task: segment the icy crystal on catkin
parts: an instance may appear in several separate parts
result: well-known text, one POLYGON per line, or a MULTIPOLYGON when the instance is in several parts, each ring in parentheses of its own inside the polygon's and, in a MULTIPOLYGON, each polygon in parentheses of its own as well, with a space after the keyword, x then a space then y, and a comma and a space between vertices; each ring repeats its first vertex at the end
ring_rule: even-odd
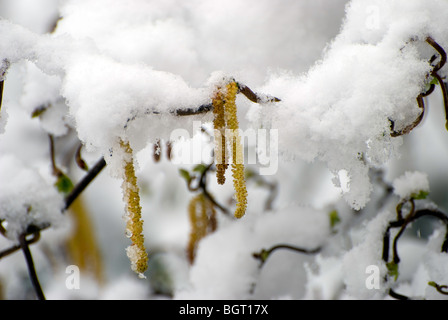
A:
POLYGON ((214 126, 215 150, 216 163, 217 173, 217 183, 223 185, 225 182, 225 172, 228 166, 226 159, 226 148, 225 129, 226 125, 225 121, 224 108, 223 94, 219 89, 215 94, 212 101, 213 106, 214 120, 213 122, 214 126))
POLYGON ((237 114, 237 109, 235 101, 238 90, 238 84, 233 80, 225 84, 225 90, 219 85, 212 99, 214 118, 215 156, 215 161, 217 172, 217 181, 220 185, 225 183, 225 172, 228 166, 227 145, 232 154, 232 169, 233 181, 235 192, 236 202, 236 209, 234 215, 237 218, 241 218, 245 213, 247 205, 247 190, 244 175, 243 152, 237 114))
POLYGON ((122 186, 124 203, 126 203, 125 219, 127 224, 126 227, 126 235, 131 239, 132 244, 126 248, 127 255, 131 262, 131 269, 141 277, 144 277, 143 273, 147 270, 148 255, 144 246, 143 225, 143 221, 141 218, 141 211, 139 190, 133 162, 132 149, 129 142, 120 141, 120 145, 123 149, 127 157, 124 161, 124 173, 122 186))
POLYGON ((225 99, 225 114, 227 126, 232 133, 231 145, 232 155, 232 170, 235 193, 237 204, 236 203, 235 217, 240 218, 245 214, 247 203, 247 193, 244 175, 243 153, 241 141, 241 137, 239 133, 239 125, 237 117, 237 109, 235 101, 238 90, 238 85, 234 82, 227 84, 227 91, 225 99))

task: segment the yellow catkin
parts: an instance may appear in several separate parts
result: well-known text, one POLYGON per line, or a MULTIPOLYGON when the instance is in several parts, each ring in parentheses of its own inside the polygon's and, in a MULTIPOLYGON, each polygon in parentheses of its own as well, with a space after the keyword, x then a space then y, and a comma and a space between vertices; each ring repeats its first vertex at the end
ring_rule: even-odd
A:
POLYGON ((132 243, 126 250, 128 256, 131 262, 131 269, 142 277, 148 266, 148 256, 144 245, 143 226, 143 221, 141 218, 141 208, 140 203, 139 188, 137 184, 137 179, 133 162, 133 152, 129 143, 121 141, 120 143, 121 147, 125 153, 124 166, 124 174, 122 186, 124 203, 126 203, 125 213, 126 223, 126 235, 131 239, 132 243))
POLYGON ((67 242, 68 251, 73 263, 79 267, 81 271, 86 271, 92 273, 100 284, 102 283, 103 277, 103 265, 101 256, 96 237, 95 236, 95 229, 93 225, 86 206, 85 205, 82 197, 78 197, 73 203, 70 210, 74 219, 74 228, 73 233, 67 242))
POLYGON ((208 199, 207 198, 208 207, 207 207, 209 211, 208 214, 208 233, 211 233, 217 230, 217 226, 216 210, 214 204, 208 199))
POLYGON ((225 129, 226 125, 225 120, 223 95, 219 88, 212 100, 213 109, 214 117, 214 127, 215 149, 215 154, 217 173, 217 183, 223 185, 225 182, 225 172, 228 167, 228 164, 226 160, 226 148, 225 129))
POLYGON ((191 200, 188 207, 189 216, 191 228, 190 236, 187 248, 187 257, 191 265, 194 261, 195 257, 197 248, 200 240, 210 233, 216 231, 216 212, 213 203, 201 193, 193 198, 191 200))
POLYGON ((191 265, 192 262, 193 264, 195 254, 195 250, 198 240, 196 229, 197 225, 197 214, 196 216, 197 207, 199 200, 199 196, 197 196, 191 199, 188 207, 188 211, 191 229, 189 240, 187 248, 187 257, 191 265))
POLYGON ((227 125, 231 136, 230 143, 232 151, 232 171, 236 202, 236 209, 234 215, 237 219, 243 217, 246 211, 247 205, 247 192, 244 174, 243 153, 241 139, 239 132, 239 125, 237 115, 237 109, 235 101, 238 90, 238 85, 234 82, 230 82, 226 87, 227 90, 225 98, 225 113, 227 125))

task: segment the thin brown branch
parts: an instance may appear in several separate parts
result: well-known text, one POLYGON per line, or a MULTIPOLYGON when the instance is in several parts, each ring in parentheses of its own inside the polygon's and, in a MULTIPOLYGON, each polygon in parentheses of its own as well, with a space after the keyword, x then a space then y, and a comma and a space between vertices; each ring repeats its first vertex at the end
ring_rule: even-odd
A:
POLYGON ((203 193, 213 204, 214 205, 218 208, 225 214, 229 214, 229 210, 216 201, 216 200, 208 191, 205 187, 203 188, 202 189, 203 193))
MULTIPOLYGON (((45 296, 43 292, 36 272, 29 245, 40 240, 40 231, 47 229, 50 225, 45 225, 40 227, 36 227, 30 226, 28 232, 23 233, 19 238, 19 244, 9 248, 0 252, 0 259, 9 255, 21 249, 24 255, 27 265, 30 278, 37 297, 40 300, 45 300, 45 296), (26 239, 29 234, 33 235, 31 239, 26 239)), ((73 202, 81 193, 93 180, 106 165, 104 158, 101 158, 94 167, 75 187, 70 194, 68 194, 65 200, 65 206, 64 211, 68 209, 73 202)), ((50 151, 54 173, 58 174, 59 172, 54 160, 54 143, 53 138, 50 134, 50 151)), ((7 234, 4 227, 0 222, 0 230, 2 234, 7 234)))
POLYGON ((433 281, 431 281, 427 284, 435 288, 439 293, 444 295, 448 295, 448 286, 446 285, 440 285, 433 281))
MULTIPOLYGON (((448 94, 442 78, 436 73, 447 63, 447 55, 444 49, 431 37, 427 37, 426 42, 435 49, 440 56, 440 60, 433 68, 430 74, 432 76, 437 80, 440 86, 442 92, 444 108, 445 109, 446 127, 448 131, 448 94)), ((407 134, 420 124, 424 116, 425 111, 425 107, 423 98, 429 95, 433 92, 435 87, 432 83, 429 88, 426 92, 422 93, 416 98, 418 105, 422 110, 421 114, 409 125, 399 131, 395 130, 395 122, 390 118, 390 127, 391 131, 390 135, 393 137, 397 137, 402 135, 407 134)), ((437 59, 435 54, 428 62, 431 64, 437 59)))
POLYGON ((76 151, 75 158, 76 164, 77 162, 78 167, 85 171, 87 171, 89 170, 88 166, 84 160, 81 155, 81 151, 83 146, 81 142, 76 151))
POLYGON ((314 249, 308 249, 290 245, 288 244, 279 244, 274 246, 269 249, 263 249, 259 252, 253 253, 252 255, 255 259, 260 260, 261 264, 263 265, 272 253, 277 250, 281 249, 285 249, 304 254, 316 254, 320 252, 322 247, 318 247, 314 249))
POLYGON ((0 259, 1 259, 14 253, 20 249, 21 248, 20 245, 15 245, 11 247, 4 250, 0 252, 0 259))
POLYGON ((217 202, 213 196, 208 192, 207 187, 206 179, 207 177, 207 173, 210 169, 212 167, 213 163, 209 165, 208 165, 206 169, 202 172, 199 180, 199 184, 198 186, 202 191, 205 196, 206 197, 218 208, 225 214, 229 214, 229 210, 217 202))
POLYGON ((404 295, 400 294, 396 292, 392 289, 389 289, 389 292, 388 292, 390 296, 398 300, 411 300, 410 298, 404 295))
POLYGON ((245 85, 241 83, 237 83, 239 89, 239 93, 242 93, 246 98, 255 103, 263 103, 276 102, 280 102, 281 100, 275 97, 267 96, 262 96, 253 92, 250 88, 245 85))
POLYGON ((213 110, 213 106, 211 103, 209 104, 202 105, 197 108, 190 108, 182 109, 178 109, 172 112, 174 115, 179 116, 187 116, 196 115, 209 112, 213 110))
MULTIPOLYGON (((87 187, 102 170, 106 165, 104 158, 101 158, 96 164, 73 189, 65 198, 65 205, 63 211, 64 213, 77 198, 87 187)), ((50 227, 49 223, 39 227, 32 226, 27 230, 26 235, 31 235, 34 237, 26 241, 30 244, 37 242, 40 238, 40 234, 39 232, 49 228, 50 227)), ((13 253, 21 248, 21 247, 17 245, 4 250, 0 252, 0 259, 4 257, 13 253)), ((6 231, 0 223, 0 226, 2 233, 6 233, 6 231)))
POLYGON ((391 131, 390 135, 393 137, 397 137, 406 134, 410 133, 412 130, 420 124, 424 117, 425 109, 424 101, 423 98, 433 92, 434 88, 434 85, 431 85, 430 89, 426 92, 422 94, 419 95, 416 99, 418 106, 422 110, 419 116, 409 125, 402 129, 398 131, 395 130, 395 125, 394 121, 390 121, 391 123, 391 131))
MULTIPOLYGON (((280 98, 262 95, 255 93, 247 86, 241 83, 236 82, 240 91, 237 93, 242 93, 246 98, 255 103, 260 103, 260 104, 273 102, 277 102, 281 101, 280 98)), ((213 106, 211 102, 210 104, 206 104, 202 105, 197 108, 178 109, 172 112, 175 116, 187 116, 196 115, 213 111, 213 106)), ((152 112, 157 114, 159 112, 152 112)))
POLYGON ((56 164, 55 155, 54 138, 53 135, 49 134, 48 137, 49 137, 49 141, 50 157, 52 168, 53 174, 55 177, 59 177, 64 174, 63 173, 57 166, 56 164))
POLYGON ((426 42, 432 46, 439 54, 440 56, 440 60, 438 64, 434 66, 434 67, 431 73, 432 76, 437 79, 438 82, 442 92, 444 107, 445 111, 446 125, 447 131, 448 129, 448 94, 444 83, 443 80, 438 73, 439 70, 446 64, 447 60, 447 55, 445 51, 433 38, 429 37, 427 37, 426 42))
POLYGON ((4 59, 0 64, 0 110, 1 112, 3 94, 4 84, 5 79, 6 75, 8 69, 10 64, 8 60, 4 59))
POLYGON ((66 196, 65 201, 64 211, 67 210, 74 201, 85 189, 94 179, 102 170, 106 165, 106 163, 103 157, 95 164, 95 166, 94 167, 90 169, 86 175, 83 178, 73 189, 70 193, 66 196))
MULTIPOLYGON (((404 230, 410 223, 423 217, 433 217, 439 220, 446 225, 446 232, 445 239, 443 243, 441 248, 441 252, 448 252, 448 216, 444 213, 440 211, 436 210, 425 209, 414 211, 415 207, 412 200, 410 212, 405 219, 399 219, 395 221, 391 221, 385 231, 383 239, 383 253, 382 255, 383 261, 387 263, 389 259, 389 252, 390 230, 394 228, 400 228, 401 233, 397 234, 394 239, 394 247, 393 251, 394 255, 393 258, 394 262, 399 262, 399 258, 397 248, 397 243, 401 235, 404 230)), ((397 206, 397 212, 402 209, 397 206)))
POLYGON ((443 100, 444 107, 445 113, 446 125, 447 131, 448 129, 448 94, 444 83, 442 78, 436 72, 432 74, 437 80, 441 89, 443 100))
MULTIPOLYGON (((96 164, 73 189, 65 198, 65 204, 63 212, 65 212, 76 199, 94 179, 101 171, 106 165, 104 158, 101 158, 96 164)), ((51 226, 47 224, 39 227, 33 227, 29 228, 25 234, 25 239, 27 246, 38 241, 40 238, 40 232, 50 227, 51 226), (32 239, 26 239, 28 235, 32 235, 32 239)), ((23 250, 23 242, 19 245, 15 245, 0 252, 0 259, 1 259, 21 249, 23 250)), ((6 234, 6 230, 4 228, 0 223, 1 232, 6 234)))
POLYGON ((431 94, 435 89, 435 85, 433 84, 431 84, 429 89, 424 93, 420 94, 421 97, 425 97, 431 94))
POLYGON ((0 110, 1 112, 2 102, 3 94, 4 84, 4 80, 1 80, 0 83, 0 110))
MULTIPOLYGON (((393 241, 393 261, 396 265, 400 262, 400 258, 399 258, 397 246, 398 246, 398 241, 404 232, 407 226, 412 220, 414 218, 415 212, 415 203, 414 199, 410 199, 409 201, 411 205, 411 209, 410 209, 408 214, 404 220, 402 226, 401 226, 399 231, 395 237, 393 241)), ((401 205, 400 207, 400 214, 401 212, 401 205)))
POLYGON ((22 249, 27 265, 30 278, 38 300, 45 300, 45 296, 43 292, 36 272, 33 260, 30 249, 29 248, 28 242, 26 239, 26 234, 22 234, 19 238, 20 248, 22 249))
POLYGON ((0 235, 1 233, 4 237, 8 236, 5 234, 7 233, 5 227, 4 229, 3 222, 5 220, 0 220, 0 235))
MULTIPOLYGON (((0 252, 0 259, 1 259, 21 249, 21 246, 19 245, 15 245, 11 247, 0 252)), ((33 232, 35 233, 28 234, 26 235, 31 235, 32 237, 31 239, 27 239, 27 244, 30 245, 37 242, 40 238, 40 232, 33 232)))
MULTIPOLYGON (((383 249, 382 258, 385 263, 389 262, 390 229, 395 228, 401 228, 395 237, 393 243, 393 263, 397 265, 400 261, 397 249, 397 244, 400 237, 408 225, 412 222, 422 217, 428 216, 436 218, 445 224, 446 230, 445 238, 441 248, 441 252, 448 252, 448 216, 442 212, 437 210, 424 209, 415 211, 415 204, 413 199, 410 199, 411 205, 411 209, 405 219, 402 219, 401 210, 405 202, 400 202, 397 208, 398 220, 394 221, 391 221, 385 231, 383 238, 383 249)), ((410 300, 410 298, 396 292, 391 288, 388 293, 393 298, 401 300, 410 300)))
POLYGON ((441 58, 439 62, 434 68, 432 72, 435 73, 439 71, 446 63, 447 59, 447 56, 445 50, 431 37, 427 37, 426 40, 426 42, 432 46, 440 55, 441 58))

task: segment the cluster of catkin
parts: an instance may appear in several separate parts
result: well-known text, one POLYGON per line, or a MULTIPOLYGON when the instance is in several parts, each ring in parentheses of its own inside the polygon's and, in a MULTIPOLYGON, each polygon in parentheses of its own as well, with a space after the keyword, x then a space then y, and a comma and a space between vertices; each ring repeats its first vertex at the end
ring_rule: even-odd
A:
POLYGON ((217 181, 220 185, 225 183, 225 173, 228 166, 228 154, 227 150, 231 149, 232 158, 231 169, 233 178, 233 182, 235 191, 236 203, 235 217, 240 218, 244 216, 247 206, 247 193, 244 175, 243 153, 237 113, 237 109, 235 101, 238 90, 238 86, 235 81, 231 81, 224 88, 218 88, 212 100, 214 116, 215 159, 217 174, 217 181))
MULTIPOLYGON (((237 113, 236 98, 238 91, 238 86, 235 81, 231 81, 223 88, 218 88, 212 100, 214 116, 215 156, 215 161, 217 172, 217 180, 219 184, 225 184, 225 173, 229 165, 229 155, 231 154, 231 166, 236 202, 235 217, 240 218, 244 216, 247 206, 247 192, 244 174, 243 153, 237 113)), ((131 263, 131 269, 142 277, 148 266, 148 256, 144 244, 143 227, 139 191, 133 160, 133 150, 128 142, 120 141, 120 146, 124 155, 123 184, 122 182, 123 198, 126 205, 125 211, 126 233, 133 243, 125 249, 131 263)), ((191 263, 193 262, 197 246, 201 239, 216 229, 216 214, 213 202, 202 193, 192 199, 189 205, 189 216, 192 228, 188 248, 188 257, 191 263)))

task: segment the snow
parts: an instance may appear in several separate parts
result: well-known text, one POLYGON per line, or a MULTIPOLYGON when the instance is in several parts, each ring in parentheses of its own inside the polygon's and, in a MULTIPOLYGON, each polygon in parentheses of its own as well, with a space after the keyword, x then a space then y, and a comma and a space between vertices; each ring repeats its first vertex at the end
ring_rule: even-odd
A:
POLYGON ((5 155, 0 158, 0 180, 3 182, 0 186, 0 220, 6 223, 6 234, 9 239, 17 241, 19 236, 25 232, 29 226, 43 227, 48 224, 57 226, 62 224, 64 220, 61 211, 64 204, 62 196, 59 194, 50 181, 31 168, 26 168, 14 155, 5 155))
MULTIPOLYGON (((50 298, 160 298, 161 293, 179 299, 385 299, 389 288, 410 296, 434 299, 443 298, 427 281, 446 285, 447 254, 439 252, 445 230, 431 227, 429 240, 407 233, 400 241, 400 275, 397 282, 384 277, 388 271, 382 257, 383 235, 399 201, 431 191, 431 200, 446 208, 446 151, 442 98, 438 88, 424 100, 427 107, 422 123, 407 136, 391 137, 391 123, 397 131, 411 124, 422 113, 415 98, 427 89, 433 67, 428 61, 435 52, 424 40, 429 36, 448 49, 448 29, 446 25, 447 0, 413 0, 313 0, 272 2, 268 0, 192 0, 187 2, 146 0, 20 0, 0 2, 0 72, 5 74, 5 88, 0 116, 0 218, 8 233, 0 243, 6 247, 31 225, 59 227, 65 219, 61 212, 64 197, 55 190, 48 150, 48 133, 56 137, 57 162, 76 183, 85 174, 72 164, 79 141, 90 166, 101 156, 107 161, 107 174, 97 178, 85 195, 98 233, 109 278, 103 287, 85 274, 82 291, 66 292, 63 272, 46 273, 45 290, 50 298), (259 180, 248 180, 248 206, 246 215, 237 222, 218 211, 218 229, 200 242, 194 265, 187 265, 184 252, 190 230, 186 207, 192 195, 179 175, 178 169, 193 170, 195 160, 210 161, 209 152, 189 153, 198 143, 212 151, 213 145, 200 134, 201 127, 211 131, 212 112, 184 117, 175 113, 209 104, 215 89, 233 77, 258 93, 277 97, 282 101, 255 105, 240 94, 236 101, 241 129, 277 129, 278 139, 278 169, 259 180), (125 156, 119 141, 130 142, 141 192, 146 245, 152 253, 147 279, 129 278, 125 248, 128 244, 123 223, 120 184, 125 156), (273 253, 262 267, 252 254, 281 243, 312 249, 322 247, 318 255, 303 255, 285 250, 273 253), (377 266, 381 276, 380 289, 366 288, 366 267, 377 266), (187 158, 167 160, 166 143, 174 138, 173 150, 187 158), (278 192, 269 211, 265 205, 275 183, 278 192), (154 142, 161 141, 160 162, 153 161, 154 142), (330 226, 329 212, 338 213, 339 225, 330 226), (40 107, 44 111, 36 118, 30 116, 40 107), (373 175, 384 169, 384 176, 373 175)), ((211 194, 228 209, 235 205, 232 185, 218 186, 211 171, 206 182, 211 194)), ((12 296, 20 296, 19 271, 15 271, 16 259, 2 258, 0 272, 15 280, 3 280, 12 296)), ((61 232, 51 240, 62 246, 71 232, 61 232)), ((37 254, 39 263, 45 261, 45 254, 37 254)), ((68 262, 56 254, 61 265, 68 262)), ((446 77, 446 67, 438 72, 446 77)), ((259 163, 249 168, 259 169, 259 163)))
POLYGON ((7 0, 0 3, 0 8, 1 16, 10 20, 16 24, 19 24, 29 29, 33 29, 34 32, 41 34, 45 33, 51 30, 52 26, 58 17, 58 6, 59 0, 41 0, 37 1, 33 0, 17 0, 13 1, 7 0))
POLYGON ((158 139, 169 140, 169 128, 179 124, 179 120, 174 121, 168 113, 180 109, 184 109, 199 106, 205 103, 206 99, 201 90, 196 90, 191 88, 177 76, 161 71, 156 71, 149 67, 142 65, 124 65, 100 56, 87 56, 79 59, 68 71, 69 75, 65 78, 62 93, 69 103, 70 111, 75 118, 80 139, 85 142, 88 148, 101 149, 105 154, 107 149, 116 144, 119 137, 123 140, 129 139, 137 153, 149 142, 153 143, 158 139))
MULTIPOLYGON (((268 249, 279 243, 290 244, 309 250, 315 249, 323 243, 330 230, 329 223, 325 212, 303 207, 291 206, 268 214, 260 215, 255 218, 248 213, 245 217, 237 221, 233 221, 219 231, 206 237, 200 242, 198 255, 190 273, 190 280, 192 288, 180 292, 175 298, 180 299, 249 299, 252 286, 256 283, 259 271, 259 261, 253 258, 252 254, 258 252, 262 249, 268 249), (311 229, 306 226, 313 224, 317 229, 311 229), (216 248, 220 248, 216 255, 216 248)), ((257 294, 263 295, 262 291, 257 294)), ((281 263, 285 263, 283 259, 281 263)))
MULTIPOLYGON (((274 114, 268 107, 264 108, 265 116, 273 127, 280 128, 280 149, 299 157, 308 161, 319 160, 325 162, 336 177, 340 170, 346 170, 350 178, 350 188, 344 196, 354 209, 358 210, 364 207, 370 198, 371 187, 367 175, 368 167, 381 165, 398 155, 398 149, 402 142, 400 138, 389 137, 391 118, 396 122, 412 123, 420 113, 415 99, 423 90, 431 67, 421 55, 416 45, 409 40, 415 38, 423 41, 428 34, 433 34, 433 30, 428 30, 429 18, 425 15, 426 19, 403 18, 402 8, 406 7, 403 14, 415 14, 425 5, 420 2, 420 6, 414 1, 398 3, 352 1, 348 7, 345 23, 340 33, 329 46, 322 60, 317 62, 305 75, 273 74, 262 90, 282 98, 274 114), (359 17, 353 18, 358 12, 365 13, 370 6, 380 8, 380 19, 384 15, 399 16, 401 18, 381 25, 388 27, 372 31, 364 25, 366 20, 359 17), (291 150, 291 144, 297 147, 291 150), (402 25, 407 21, 406 28, 402 25)), ((431 14, 438 16, 435 11, 431 14)))
POLYGON ((401 199, 405 199, 409 198, 413 195, 418 195, 422 192, 429 193, 429 184, 427 174, 420 172, 411 172, 407 171, 405 174, 397 178, 393 181, 394 193, 398 195, 401 199))
POLYGON ((379 274, 383 276, 387 274, 387 270, 385 264, 381 259, 382 255, 383 238, 383 234, 388 222, 393 216, 390 212, 386 211, 379 214, 366 224, 364 228, 360 230, 359 239, 354 238, 353 248, 343 255, 342 264, 343 281, 346 286, 346 293, 351 296, 360 299, 380 299, 388 289, 388 285, 381 280, 379 288, 368 288, 366 285, 367 276, 370 275, 367 272, 369 266, 375 266, 380 270, 379 274))

